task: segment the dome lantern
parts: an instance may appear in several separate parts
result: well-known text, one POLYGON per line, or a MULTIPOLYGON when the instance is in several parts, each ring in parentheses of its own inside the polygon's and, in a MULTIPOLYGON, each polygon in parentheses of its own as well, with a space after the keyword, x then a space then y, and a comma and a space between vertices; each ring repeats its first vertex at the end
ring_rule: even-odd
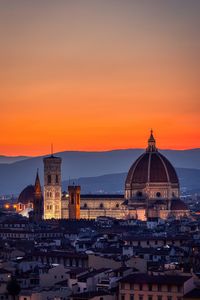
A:
POLYGON ((157 150, 156 145, 156 141, 153 135, 153 131, 151 128, 150 135, 150 136, 148 140, 148 146, 146 150, 148 152, 156 152, 157 150))

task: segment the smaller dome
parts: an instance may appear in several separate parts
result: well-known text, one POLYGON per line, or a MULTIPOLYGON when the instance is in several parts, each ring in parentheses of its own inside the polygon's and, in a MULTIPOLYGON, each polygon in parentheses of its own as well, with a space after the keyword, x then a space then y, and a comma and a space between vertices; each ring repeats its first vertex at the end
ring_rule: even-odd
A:
POLYGON ((171 203, 171 210, 188 210, 188 207, 187 206, 182 200, 178 199, 173 199, 171 203))
POLYGON ((28 185, 20 194, 18 198, 18 203, 27 204, 31 202, 32 203, 33 203, 35 190, 33 185, 28 185))

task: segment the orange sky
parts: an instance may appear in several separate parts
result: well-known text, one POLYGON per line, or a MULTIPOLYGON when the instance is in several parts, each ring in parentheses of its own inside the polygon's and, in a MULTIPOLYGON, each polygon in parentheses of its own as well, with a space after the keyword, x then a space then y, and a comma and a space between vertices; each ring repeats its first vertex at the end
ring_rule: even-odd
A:
POLYGON ((97 0, 68 1, 56 0, 28 1, 24 0, 12 1, 2 0, 0 4, 0 34, 1 38, 0 61, 0 124, 1 128, 0 155, 36 155, 48 153, 53 141, 55 151, 70 150, 100 150, 141 147, 145 147, 150 128, 154 129, 158 147, 180 149, 200 147, 200 87, 199 83, 200 73, 200 37, 199 33, 200 23, 200 0, 139 1, 97 0))

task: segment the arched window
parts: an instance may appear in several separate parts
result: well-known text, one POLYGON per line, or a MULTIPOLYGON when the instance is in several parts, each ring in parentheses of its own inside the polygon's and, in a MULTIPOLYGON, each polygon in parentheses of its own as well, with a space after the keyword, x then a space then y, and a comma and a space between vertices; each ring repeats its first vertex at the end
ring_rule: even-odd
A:
POLYGON ((119 208, 119 204, 117 202, 116 207, 117 208, 119 208))
POLYGON ((161 193, 159 192, 157 192, 156 195, 157 197, 161 197, 161 193))
POLYGON ((102 202, 99 207, 101 208, 99 209, 103 209, 104 206, 102 202))
POLYGON ((47 180, 49 185, 50 183, 51 185, 51 175, 48 175, 47 180))
POLYGON ((84 207, 86 210, 87 206, 87 203, 84 203, 84 207))
POLYGON ((141 191, 138 191, 136 195, 138 196, 136 197, 142 197, 142 195, 143 195, 141 191))

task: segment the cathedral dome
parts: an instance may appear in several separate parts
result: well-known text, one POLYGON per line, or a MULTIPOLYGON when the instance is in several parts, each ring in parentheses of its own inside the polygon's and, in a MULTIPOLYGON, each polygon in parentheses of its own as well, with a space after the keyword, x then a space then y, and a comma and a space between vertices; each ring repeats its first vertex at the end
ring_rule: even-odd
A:
POLYGON ((33 185, 28 185, 20 194, 18 198, 18 203, 26 204, 31 203, 33 203, 34 199, 34 197, 35 189, 33 185))
POLYGON ((126 180, 126 184, 139 183, 143 183, 152 182, 150 183, 166 182, 178 184, 179 182, 176 172, 174 168, 170 162, 161 154, 158 152, 147 152, 143 154, 134 162, 129 171, 126 180))
POLYGON ((152 131, 150 137, 148 141, 148 146, 144 154, 141 155, 132 165, 129 171, 125 182, 126 198, 130 198, 139 194, 148 194, 147 196, 157 198, 162 198, 165 194, 164 198, 168 198, 170 193, 171 198, 174 196, 179 197, 179 181, 175 169, 165 156, 163 156, 157 149, 155 140, 152 131), (154 192, 152 194, 152 188, 154 192))

